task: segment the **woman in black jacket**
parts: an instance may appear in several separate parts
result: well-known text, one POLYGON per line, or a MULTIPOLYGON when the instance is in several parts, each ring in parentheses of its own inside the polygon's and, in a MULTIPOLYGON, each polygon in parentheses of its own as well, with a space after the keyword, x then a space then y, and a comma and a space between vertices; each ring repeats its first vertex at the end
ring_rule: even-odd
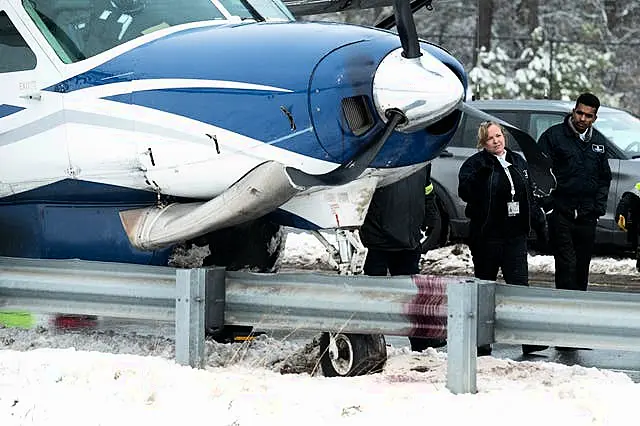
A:
MULTIPOLYGON (((470 235, 469 246, 471 250, 474 266, 474 274, 477 278, 495 281, 501 268, 505 283, 519 285, 528 285, 527 239, 531 227, 532 215, 543 214, 539 209, 535 208, 525 158, 506 147, 505 132, 500 124, 493 122, 482 122, 478 131, 478 146, 481 150, 466 160, 459 171, 459 195, 467 204, 465 214, 470 220, 470 235)), ((546 348, 539 346, 525 345, 522 352, 528 353, 546 348)), ((490 348, 479 348, 479 352, 490 352, 490 348)))

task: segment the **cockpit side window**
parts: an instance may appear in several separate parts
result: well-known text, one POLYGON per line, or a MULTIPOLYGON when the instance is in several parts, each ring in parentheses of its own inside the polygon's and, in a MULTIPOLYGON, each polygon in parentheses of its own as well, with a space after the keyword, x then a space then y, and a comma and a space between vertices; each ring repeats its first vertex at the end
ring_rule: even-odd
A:
POLYGON ((36 57, 16 28, 11 21, 6 12, 0 10, 0 73, 4 73, 29 70, 34 69, 37 62, 36 57))
POLYGON ((158 30, 172 26, 193 22, 226 19, 210 0, 23 0, 23 5, 36 25, 60 58, 66 63, 75 62, 96 55, 126 42, 158 30))
POLYGON ((292 14, 280 0, 219 0, 224 7, 232 16, 236 16, 242 19, 253 19, 257 21, 262 21, 266 20, 275 21, 291 21, 295 20, 292 14))

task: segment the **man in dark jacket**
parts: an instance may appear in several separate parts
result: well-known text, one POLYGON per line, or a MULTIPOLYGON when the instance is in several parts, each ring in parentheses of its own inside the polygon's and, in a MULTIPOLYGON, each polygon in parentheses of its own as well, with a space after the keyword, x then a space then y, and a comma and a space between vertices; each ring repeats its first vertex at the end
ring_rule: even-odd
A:
MULTIPOLYGON (((369 249, 364 266, 364 274, 373 276, 402 275, 413 275, 419 273, 421 227, 425 221, 425 191, 431 183, 430 178, 431 164, 411 175, 393 184, 377 189, 370 204, 366 218, 360 230, 362 243, 369 249)), ((420 351, 430 347, 439 347, 446 344, 445 340, 410 337, 411 348, 415 351, 420 351)))
POLYGON ((366 218, 360 230, 362 243, 368 248, 368 252, 364 267, 364 273, 368 275, 411 275, 419 272, 418 264, 420 253, 418 249, 421 237, 420 229, 425 217, 425 206, 424 195, 427 176, 427 168, 423 168, 413 174, 399 181, 376 190, 370 204, 366 218))
POLYGON ((551 159, 553 172, 557 180, 557 186, 552 195, 551 211, 548 216, 550 241, 555 260, 555 283, 557 289, 587 290, 589 267, 595 240, 595 233, 598 217, 605 215, 610 182, 612 178, 607 156, 607 144, 605 138, 591 127, 597 118, 597 112, 600 105, 599 99, 591 93, 584 93, 579 96, 572 112, 560 123, 549 128, 540 136, 539 143, 540 147, 551 159))

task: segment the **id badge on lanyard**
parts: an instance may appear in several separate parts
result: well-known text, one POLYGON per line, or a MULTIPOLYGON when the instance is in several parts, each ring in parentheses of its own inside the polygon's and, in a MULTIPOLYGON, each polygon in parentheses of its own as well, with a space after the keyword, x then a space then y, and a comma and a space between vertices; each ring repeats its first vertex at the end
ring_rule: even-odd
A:
POLYGON ((519 206, 519 201, 514 201, 515 193, 515 186, 509 169, 505 167, 505 171, 509 180, 511 187, 511 193, 512 201, 507 203, 508 212, 508 216, 511 217, 518 215, 520 213, 519 206))
POLYGON ((520 211, 519 210, 519 202, 515 201, 513 201, 507 203, 508 211, 508 216, 510 216, 510 217, 518 215, 520 211))

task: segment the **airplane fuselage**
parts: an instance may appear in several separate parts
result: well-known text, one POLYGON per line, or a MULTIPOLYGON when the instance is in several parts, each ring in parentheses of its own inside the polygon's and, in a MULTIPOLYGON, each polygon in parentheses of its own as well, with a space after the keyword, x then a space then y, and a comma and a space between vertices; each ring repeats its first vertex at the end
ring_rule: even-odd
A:
MULTIPOLYGON (((130 244, 119 217, 120 211, 171 202, 196 203, 217 198, 259 165, 272 161, 315 175, 326 173, 355 157, 386 124, 374 105, 374 78, 382 61, 401 46, 395 34, 364 27, 329 23, 261 22, 219 19, 162 26, 148 34, 138 28, 135 14, 125 31, 141 31, 137 37, 85 58, 77 42, 76 50, 57 46, 19 1, 0 0, 0 21, 17 32, 34 58, 33 65, 1 70, 0 79, 0 226, 3 230, 0 255, 57 258, 79 257, 89 259, 164 264, 171 247, 143 251, 130 244)), ((375 187, 398 179, 431 160, 442 150, 455 131, 459 115, 453 114, 418 132, 394 132, 362 175, 375 187)), ((285 202, 279 209, 278 220, 284 224, 303 223, 309 228, 324 228, 344 225, 304 216, 304 207, 287 210, 285 202)), ((464 73, 459 63, 440 48, 422 42, 423 52, 464 83, 464 73)), ((317 192, 320 188, 306 188, 299 195, 317 192)))

